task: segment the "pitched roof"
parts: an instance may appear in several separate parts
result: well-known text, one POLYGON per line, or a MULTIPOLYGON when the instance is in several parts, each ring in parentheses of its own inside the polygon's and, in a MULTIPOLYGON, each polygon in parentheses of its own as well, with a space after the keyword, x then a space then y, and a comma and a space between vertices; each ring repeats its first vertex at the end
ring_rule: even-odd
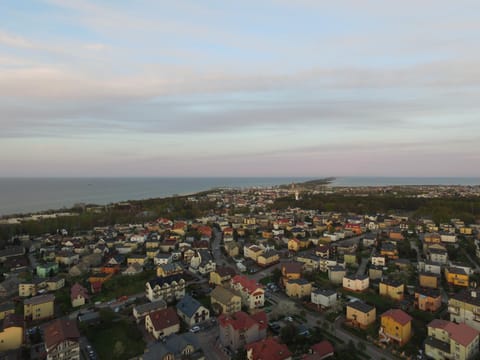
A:
POLYGON ((88 299, 89 297, 87 289, 79 284, 80 283, 75 283, 71 288, 71 300, 73 300, 79 297, 84 297, 82 298, 88 299))
POLYGON ((153 360, 162 359, 165 355, 169 354, 173 354, 180 357, 182 356, 182 352, 188 345, 193 346, 196 352, 200 347, 197 341, 196 335, 192 333, 189 332, 181 334, 173 334, 167 337, 164 342, 155 342, 152 346, 148 347, 145 353, 142 357, 142 359, 147 360, 153 360))
POLYGON ((324 340, 319 343, 312 345, 311 348, 314 354, 321 358, 327 355, 335 353, 334 352, 334 348, 332 344, 327 340, 324 340))
POLYGON ((283 360, 293 356, 286 345, 278 343, 274 338, 267 338, 262 340, 249 344, 245 346, 247 353, 252 350, 252 360, 283 360))
POLYGON ((11 327, 24 327, 24 320, 22 316, 21 315, 13 314, 7 314, 4 319, 3 322, 3 329, 5 329, 11 327))
POLYGON ((479 334, 479 332, 471 327, 463 323, 458 324, 444 320, 435 319, 427 325, 429 327, 442 329, 448 332, 451 339, 463 346, 467 346, 472 343, 479 334))
POLYGON ((235 275, 232 280, 232 284, 240 284, 242 287, 244 289, 249 293, 251 294, 260 288, 261 289, 264 287, 253 279, 249 279, 248 277, 241 275, 235 275))
POLYGON ((218 267, 217 267, 215 272, 220 276, 223 277, 230 276, 232 277, 236 275, 236 273, 234 269, 230 267, 222 266, 218 267))
POLYGON ((44 295, 41 295, 37 296, 27 299, 24 300, 24 304, 27 305, 35 305, 53 301, 55 300, 55 296, 52 294, 48 294, 44 295))
POLYGON ((284 263, 282 265, 282 272, 291 273, 301 273, 303 268, 303 264, 301 262, 297 262, 293 261, 292 262, 284 263))
POLYGON ((257 325, 261 329, 265 329, 268 324, 268 320, 265 312, 261 311, 253 315, 250 315, 244 312, 240 311, 231 315, 223 314, 218 318, 219 325, 224 328, 230 326, 236 330, 245 331, 257 325))
POLYGON ((224 304, 230 302, 233 296, 239 296, 232 291, 233 290, 227 289, 221 286, 217 286, 211 293, 210 296, 220 302, 224 304))
POLYGON ((43 328, 44 334, 45 343, 47 350, 50 350, 65 340, 78 341, 80 334, 75 321, 60 319, 54 321, 47 325, 43 328))
POLYGON ((348 303, 347 306, 362 312, 367 313, 376 308, 361 301, 356 300, 358 301, 353 301, 348 303))
POLYGON ((180 321, 176 312, 173 307, 169 307, 169 308, 158 310, 150 313, 147 317, 150 317, 153 326, 156 331, 162 330, 172 326, 179 325, 180 321))
POLYGON ((133 307, 138 314, 146 314, 156 310, 165 309, 167 306, 165 301, 161 299, 155 301, 133 307))
POLYGON ((387 317, 387 316, 391 318, 396 322, 402 325, 406 324, 412 320, 412 317, 402 310, 400 309, 390 309, 381 315, 381 317, 387 317))
POLYGON ((192 317, 198 310, 202 305, 195 299, 189 295, 185 295, 177 304, 176 307, 177 311, 179 311, 183 313, 189 317, 192 317))

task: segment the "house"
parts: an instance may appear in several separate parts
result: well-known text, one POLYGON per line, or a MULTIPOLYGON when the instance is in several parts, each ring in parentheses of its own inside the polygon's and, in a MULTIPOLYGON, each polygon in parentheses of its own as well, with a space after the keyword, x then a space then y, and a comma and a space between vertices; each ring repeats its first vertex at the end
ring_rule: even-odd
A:
POLYGON ((235 270, 233 268, 225 266, 216 267, 215 271, 210 272, 210 277, 209 284, 212 285, 220 285, 224 286, 227 285, 229 286, 231 280, 236 274, 235 270))
POLYGON ((401 230, 399 229, 395 229, 397 230, 390 230, 389 235, 389 239, 396 241, 400 241, 404 240, 404 237, 401 230))
MULTIPOLYGON (((318 270, 322 272, 328 272, 330 267, 338 265, 336 260, 332 259, 324 258, 320 258, 319 262, 319 266, 318 270)), ((341 283, 341 278, 340 281, 341 283)), ((343 276, 342 277, 343 279, 343 276)))
POLYGON ((180 320, 174 308, 170 307, 169 308, 158 310, 150 313, 145 316, 145 327, 147 332, 151 333, 154 338, 158 340, 180 331, 180 320))
POLYGON ((16 313, 15 312, 15 306, 13 302, 11 301, 6 301, 8 302, 1 303, 0 306, 0 321, 4 319, 7 315, 16 313))
POLYGON ((414 307, 420 310, 425 311, 435 312, 441 308, 442 302, 440 291, 438 289, 428 288, 416 288, 414 295, 414 307))
POLYGON ((89 299, 88 290, 84 287, 79 284, 80 283, 75 283, 71 288, 71 301, 72 307, 77 307, 85 305, 86 301, 89 299))
POLYGON ((369 277, 366 275, 359 275, 354 274, 350 275, 345 275, 342 280, 343 288, 347 290, 354 291, 358 291, 360 292, 365 290, 368 289, 369 285, 369 277))
POLYGON ((224 244, 225 250, 228 256, 233 257, 234 257, 238 256, 240 252, 240 248, 238 244, 234 241, 231 241, 224 244))
POLYGON ((202 275, 208 274, 216 269, 216 264, 211 253, 207 250, 197 250, 194 255, 190 260, 189 270, 194 273, 198 273, 202 275))
POLYGON ((168 264, 164 264, 158 265, 156 271, 157 277, 167 277, 175 275, 179 275, 183 273, 183 269, 182 266, 177 263, 166 263, 168 264))
POLYGON ((35 278, 29 281, 23 281, 19 283, 18 288, 19 296, 22 297, 28 297, 37 295, 38 291, 42 289, 46 288, 46 286, 45 279, 39 278, 35 278))
POLYGON ((80 334, 75 321, 70 320, 58 319, 43 327, 43 331, 47 356, 47 360, 67 359, 72 360, 80 360, 80 334))
POLYGON ((344 278, 346 274, 346 270, 344 266, 339 265, 335 265, 328 268, 328 277, 330 281, 334 284, 342 284, 344 278))
POLYGON ((142 360, 180 360, 187 359, 204 360, 205 358, 203 350, 198 343, 196 335, 189 332, 181 334, 173 334, 166 338, 165 338, 163 342, 158 342, 154 343, 146 349, 144 354, 139 358, 142 360))
POLYGON ((401 346, 405 345, 410 339, 412 335, 411 329, 411 325, 412 317, 405 312, 400 309, 390 309, 381 315, 381 326, 379 330, 380 341, 388 343, 390 342, 394 342, 401 346))
POLYGON ((335 290, 327 289, 316 289, 311 292, 311 302, 316 305, 323 308, 329 308, 335 306, 338 302, 338 298, 337 293, 335 290))
POLYGON ((19 349, 22 345, 24 341, 24 321, 21 315, 16 315, 12 313, 8 313, 5 317, 3 321, 3 326, 0 331, 0 353, 5 352, 11 350, 19 349))
POLYGON ((303 278, 298 279, 292 279, 287 281, 285 285, 285 291, 287 296, 292 297, 298 298, 302 299, 308 297, 310 299, 312 290, 312 283, 303 278))
POLYGON ((450 321, 453 321, 457 323, 464 323, 472 327, 478 331, 480 331, 480 290, 471 290, 465 289, 451 296, 448 301, 448 312, 450 315, 450 321))
POLYGON ((143 272, 143 267, 137 263, 133 263, 130 265, 123 271, 122 272, 123 275, 132 276, 137 275, 143 272))
POLYGON ((442 264, 430 261, 431 260, 428 260, 424 261, 420 261, 418 264, 418 270, 421 272, 433 273, 441 276, 442 264))
POLYGON ((279 252, 273 249, 268 249, 265 251, 257 257, 257 264, 262 267, 267 267, 276 264, 280 261, 280 257, 279 252))
POLYGON ((294 258, 297 262, 301 262, 303 264, 303 268, 307 271, 314 271, 319 269, 319 265, 321 260, 325 260, 314 254, 310 253, 309 253, 298 255, 294 258))
POLYGON ((194 298, 188 295, 186 295, 177 303, 176 308, 178 316, 190 327, 205 321, 209 319, 210 315, 209 310, 202 305, 194 298))
POLYGON ((380 281, 379 286, 379 293, 380 295, 388 297, 394 300, 399 301, 403 300, 404 294, 404 285, 402 282, 391 279, 385 279, 380 281))
POLYGON ((154 265, 158 265, 167 264, 171 262, 172 262, 172 254, 168 253, 157 253, 154 258, 154 265))
POLYGON ((324 340, 320 342, 311 346, 310 350, 308 355, 304 355, 302 359, 305 360, 321 360, 334 356, 334 348, 332 344, 327 340, 324 340))
POLYGON ((44 278, 51 277, 55 274, 58 273, 58 269, 59 269, 58 263, 54 262, 50 262, 50 263, 41 264, 37 265, 36 269, 36 273, 38 277, 44 278))
POLYGON ((247 352, 247 360, 292 360, 292 354, 285 344, 281 344, 275 339, 270 337, 247 345, 246 344, 245 348, 247 352))
POLYGON ((428 251, 427 256, 429 261, 443 265, 446 265, 448 262, 448 253, 446 250, 433 248, 429 248, 428 251))
POLYGON ((310 241, 309 239, 301 238, 293 238, 288 241, 288 250, 290 251, 297 252, 304 249, 308 248, 310 245, 310 241))
POLYGON ((237 312, 241 310, 241 296, 237 293, 230 289, 225 288, 221 286, 217 286, 210 294, 211 302, 212 309, 218 314, 231 314, 237 312))
POLYGON ((441 232, 440 234, 441 242, 444 243, 456 243, 457 241, 457 236, 453 233, 445 232, 441 232))
POLYGON ((447 267, 449 268, 445 268, 445 278, 447 283, 451 285, 457 286, 468 287, 469 285, 469 276, 465 271, 464 269, 456 267, 447 267))
POLYGON ((242 298, 242 304, 246 306, 248 309, 252 309, 259 308, 264 306, 264 296, 265 292, 263 286, 258 283, 254 280, 252 280, 245 276, 241 275, 235 275, 232 279, 231 284, 231 288, 235 290, 239 293, 242 298))
POLYGON ((20 282, 17 276, 10 276, 2 282, 0 284, 0 298, 5 298, 10 297, 18 293, 18 287, 20 282))
POLYGON ((65 285, 65 278, 59 276, 55 276, 55 277, 49 279, 45 281, 48 291, 55 291, 60 289, 64 287, 65 285))
POLYGON ((315 255, 321 258, 325 259, 330 257, 330 246, 328 245, 320 245, 316 247, 314 251, 315 255))
POLYGON ((251 259, 256 262, 257 262, 257 258, 264 252, 264 249, 256 245, 252 245, 248 246, 244 246, 243 251, 245 260, 246 259, 251 259))
POLYGON ((283 284, 285 284, 287 280, 295 279, 299 279, 301 276, 303 268, 303 264, 301 262, 297 262, 291 261, 293 262, 283 263, 282 262, 281 269, 283 284))
POLYGON ((375 255, 371 257, 371 261, 372 265, 377 266, 386 266, 386 260, 385 256, 383 256, 375 255))
POLYGON ((384 242, 381 246, 380 253, 381 256, 384 256, 389 259, 397 259, 398 257, 398 251, 396 245, 392 243, 388 242, 384 242))
POLYGON ((145 255, 139 254, 132 254, 128 256, 127 261, 127 265, 129 266, 133 264, 137 264, 141 266, 142 267, 145 265, 148 259, 145 255))
POLYGON ((429 358, 437 360, 450 359, 466 360, 475 358, 479 352, 479 331, 463 323, 458 324, 444 320, 435 319, 427 325, 427 337, 425 341, 425 353, 429 358))
POLYGON ((37 296, 24 300, 24 319, 28 321, 42 320, 50 318, 54 316, 54 305, 55 295, 51 294, 37 296))
POLYGON ((186 284, 185 280, 181 276, 180 274, 163 277, 158 277, 155 279, 148 281, 145 286, 146 297, 151 301, 164 300, 168 303, 177 300, 181 299, 185 294, 185 290, 186 284))
POLYGON ((421 272, 420 274, 419 272, 419 283, 421 287, 434 288, 438 288, 440 283, 440 276, 434 273, 421 272))
POLYGON ((220 333, 220 341, 222 345, 231 349, 232 350, 237 350, 248 344, 265 338, 267 333, 268 320, 265 312, 261 311, 251 315, 241 311, 230 314, 223 314, 219 316, 218 321, 220 333))
POLYGON ((55 254, 55 261, 59 264, 61 264, 67 266, 73 265, 78 263, 79 261, 79 255, 73 252, 69 251, 61 251, 55 254))
POLYGON ((361 301, 350 301, 346 306, 346 323, 354 327, 358 327, 364 329, 374 323, 376 319, 376 308, 365 303, 361 301))
POLYGON ((152 312, 164 309, 168 308, 167 307, 167 303, 163 300, 156 300, 158 301, 150 302, 145 304, 134 306, 133 311, 133 315, 137 323, 139 323, 144 320, 145 316, 152 312))
POLYGON ((97 274, 93 274, 88 278, 88 282, 92 285, 95 283, 99 283, 102 284, 110 279, 113 275, 112 273, 99 273, 97 274))

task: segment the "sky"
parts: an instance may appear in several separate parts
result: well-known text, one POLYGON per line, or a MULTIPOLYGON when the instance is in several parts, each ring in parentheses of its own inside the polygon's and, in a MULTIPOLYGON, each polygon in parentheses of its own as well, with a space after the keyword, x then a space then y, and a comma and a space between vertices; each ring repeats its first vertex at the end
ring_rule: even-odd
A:
POLYGON ((391 0, 244 0, 240 1, 84 0, 0 0, 0 177, 103 176, 480 176, 480 2, 465 0, 391 0))

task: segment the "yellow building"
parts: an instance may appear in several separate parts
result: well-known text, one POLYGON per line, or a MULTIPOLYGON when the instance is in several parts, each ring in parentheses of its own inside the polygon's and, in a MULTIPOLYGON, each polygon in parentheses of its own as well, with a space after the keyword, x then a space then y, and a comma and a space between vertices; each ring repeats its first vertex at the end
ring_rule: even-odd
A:
POLYGON ((264 252, 264 249, 263 249, 256 245, 252 245, 248 246, 244 246, 243 253, 244 251, 244 258, 249 258, 256 262, 258 257, 264 252))
POLYGON ((398 281, 392 280, 386 280, 388 279, 381 281, 379 285, 379 293, 380 295, 388 297, 394 300, 400 301, 403 300, 404 294, 404 284, 398 281))
POLYGON ((412 334, 411 331, 411 322, 412 318, 408 314, 403 311, 399 309, 391 309, 381 315, 381 326, 379 332, 379 337, 381 342, 388 342, 386 343, 394 342, 401 346, 405 345, 410 339, 412 334))
POLYGON ((228 255, 228 256, 233 257, 238 256, 240 252, 240 248, 238 244, 234 241, 229 241, 231 242, 226 242, 224 246, 225 248, 225 250, 228 255))
POLYGON ((157 273, 157 277, 167 277, 169 276, 183 274, 183 269, 179 264, 175 263, 169 263, 165 264, 162 264, 157 266, 156 273, 157 273))
POLYGON ((24 337, 24 322, 21 316, 12 314, 8 314, 5 318, 3 322, 3 329, 0 333, 0 352, 17 349, 21 347, 23 343, 24 337))
POLYGON ((34 297, 24 300, 24 318, 27 320, 32 320, 32 321, 50 318, 54 316, 54 304, 55 296, 51 294, 47 294, 34 297))
POLYGON ((157 254, 158 254, 159 250, 156 248, 151 248, 146 250, 146 255, 148 259, 154 259, 157 254))
POLYGON ((309 297, 311 296, 312 288, 312 283, 309 282, 305 279, 301 278, 299 279, 293 279, 286 282, 286 284, 285 291, 287 296, 291 297, 300 298, 304 298, 309 297))
POLYGON ((455 267, 451 267, 449 268, 445 268, 445 278, 448 284, 456 286, 468 287, 469 283, 469 277, 467 273, 466 273, 464 269, 455 267))
POLYGON ((347 304, 346 309, 346 320, 348 324, 352 326, 357 327, 364 329, 374 323, 376 319, 376 308, 365 303, 361 301, 352 301, 347 304))
POLYGON ((13 302, 9 301, 10 302, 7 302, 0 304, 0 320, 6 319, 5 318, 6 316, 10 314, 14 314, 15 312, 15 307, 13 302))
POLYGON ((127 259, 127 265, 129 266, 133 264, 137 264, 143 267, 144 266, 146 261, 147 261, 147 257, 144 255, 140 255, 132 254, 134 255, 130 255, 127 259))
POLYGON ((429 358, 437 360, 450 359, 466 360, 475 358, 478 354, 479 350, 479 332, 471 327, 462 323, 458 324, 444 320, 436 319, 427 325, 428 332, 428 336, 425 342, 425 353, 429 358))
POLYGON ((439 285, 440 280, 438 274, 424 272, 419 274, 419 283, 421 287, 432 288, 436 289, 439 285))
POLYGON ((460 234, 467 235, 472 235, 472 228, 468 227, 462 227, 460 229, 459 228, 460 234))
POLYGON ((267 267, 274 264, 278 263, 280 261, 280 257, 278 252, 274 250, 267 250, 257 257, 257 264, 262 267, 267 267))
POLYGON ((448 298, 448 312, 450 315, 450 321, 453 321, 457 323, 465 323, 480 332, 480 290, 474 290, 464 289, 448 298))
POLYGON ((302 272, 303 268, 303 264, 300 262, 295 262, 282 263, 281 268, 282 275, 284 286, 288 280, 296 279, 300 279, 301 277, 302 272))
POLYGON ((217 286, 210 294, 211 300, 211 305, 213 309, 216 313, 231 314, 241 310, 241 296, 235 293, 233 290, 227 289, 221 286, 217 286))
POLYGON ((288 250, 291 251, 297 252, 303 249, 304 249, 308 248, 310 244, 310 240, 306 239, 302 239, 294 238, 288 241, 288 250))
POLYGON ((64 287, 65 285, 65 279, 61 277, 57 276, 56 277, 46 280, 46 283, 48 291, 55 291, 60 289, 64 287))

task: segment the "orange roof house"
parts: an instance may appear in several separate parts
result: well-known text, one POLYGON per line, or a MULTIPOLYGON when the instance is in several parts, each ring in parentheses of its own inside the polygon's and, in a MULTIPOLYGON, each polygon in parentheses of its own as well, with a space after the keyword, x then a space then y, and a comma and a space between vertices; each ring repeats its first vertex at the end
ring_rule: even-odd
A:
POLYGON ((379 331, 380 341, 388 343, 392 341, 397 343, 399 346, 403 346, 410 340, 411 336, 411 323, 412 317, 405 312, 399 309, 391 309, 381 315, 381 326, 379 331))

